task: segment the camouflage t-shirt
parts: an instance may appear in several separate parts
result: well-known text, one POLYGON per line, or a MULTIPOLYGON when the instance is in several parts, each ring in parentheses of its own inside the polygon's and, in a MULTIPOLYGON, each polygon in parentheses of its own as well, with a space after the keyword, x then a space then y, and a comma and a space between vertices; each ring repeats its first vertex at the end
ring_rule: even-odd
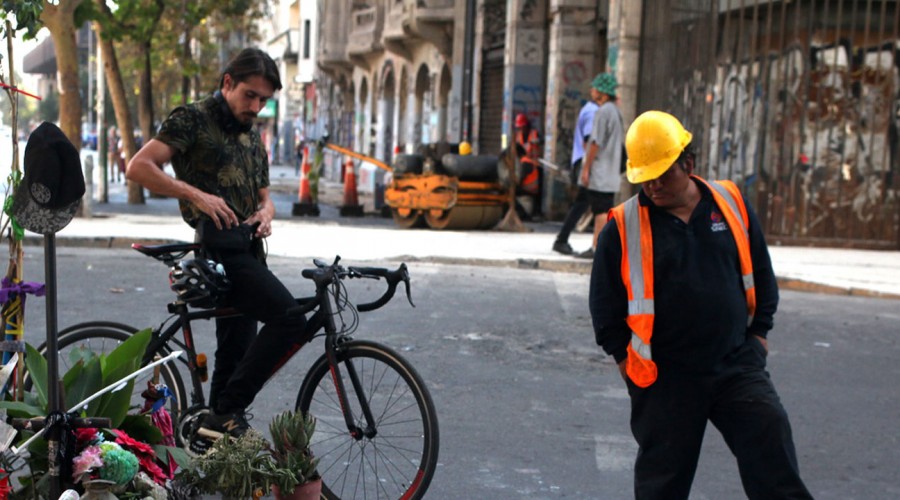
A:
MULTIPOLYGON (((223 118, 220 103, 212 97, 174 109, 163 123, 156 138, 174 148, 176 152, 171 161, 177 178, 205 192, 222 197, 242 222, 258 210, 259 190, 269 186, 268 159, 259 134, 252 130, 248 132, 227 132, 222 128, 223 118)), ((195 205, 180 199, 179 204, 184 220, 194 228, 201 219, 209 219, 195 205)))

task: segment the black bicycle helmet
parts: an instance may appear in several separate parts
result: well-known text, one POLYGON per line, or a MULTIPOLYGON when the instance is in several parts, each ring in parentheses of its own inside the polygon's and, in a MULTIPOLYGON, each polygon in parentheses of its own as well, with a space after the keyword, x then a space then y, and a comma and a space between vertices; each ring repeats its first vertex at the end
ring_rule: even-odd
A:
POLYGON ((231 289, 231 282, 226 276, 222 265, 211 260, 203 259, 188 259, 181 261, 171 268, 169 276, 170 287, 177 294, 179 299, 191 306, 199 308, 211 308, 216 307, 218 302, 231 289))

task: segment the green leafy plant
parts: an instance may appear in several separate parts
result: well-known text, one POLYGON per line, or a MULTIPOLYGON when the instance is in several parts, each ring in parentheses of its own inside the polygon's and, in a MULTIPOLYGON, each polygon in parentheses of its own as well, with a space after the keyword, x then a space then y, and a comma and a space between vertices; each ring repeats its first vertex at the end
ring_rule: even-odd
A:
POLYGON ((315 418, 302 412, 287 411, 275 416, 269 426, 272 442, 269 448, 269 453, 273 460, 272 481, 284 494, 290 494, 296 486, 318 479, 316 468, 319 460, 314 458, 309 447, 316 424, 315 418))
MULTIPOLYGON (((151 338, 151 329, 145 329, 127 339, 108 354, 96 354, 86 347, 76 347, 68 352, 68 361, 71 368, 61 376, 64 410, 71 408, 95 393, 139 369, 141 361, 151 338)), ((178 464, 187 464, 190 460, 184 451, 174 447, 158 445, 162 439, 161 431, 151 423, 149 415, 142 415, 132 410, 132 398, 134 380, 117 390, 106 393, 76 412, 81 416, 111 418, 111 428, 124 431, 138 441, 152 445, 157 457, 167 464, 171 458, 178 464)), ((32 390, 25 393, 23 401, 0 401, 0 408, 5 408, 9 416, 23 418, 43 417, 49 412, 47 361, 33 346, 26 344, 25 363, 32 390)), ((40 490, 48 466, 46 441, 38 438, 30 446, 26 464, 31 473, 23 483, 30 488, 28 482, 40 490)), ((33 434, 22 431, 18 439, 20 444, 33 434)))
POLYGON ((175 476, 179 483, 192 486, 205 494, 218 494, 231 498, 249 498, 259 490, 267 491, 272 467, 272 458, 267 452, 269 444, 257 431, 251 429, 240 438, 233 438, 227 435, 215 441, 206 454, 196 458, 191 462, 191 466, 184 469, 175 476))
POLYGON ((268 441, 257 431, 251 430, 239 438, 226 436, 216 441, 205 455, 195 458, 190 467, 182 470, 177 476, 177 481, 184 485, 191 485, 204 494, 217 494, 233 498, 246 498, 258 492, 266 492, 275 485, 281 493, 290 494, 300 485, 319 479, 316 469, 318 462, 311 454, 309 444, 315 428, 315 419, 301 412, 287 411, 275 416, 269 427, 273 442, 268 441))
MULTIPOLYGON (((69 352, 70 369, 62 375, 62 381, 65 409, 70 408, 107 386, 138 370, 151 336, 151 329, 145 329, 130 337, 108 354, 98 354, 91 351, 86 347, 76 347, 69 352)), ((26 394, 23 402, 5 401, 0 403, 0 407, 6 408, 10 416, 26 418, 46 415, 48 410, 48 379, 46 359, 31 345, 26 345, 25 365, 32 384, 32 391, 26 394)), ((112 428, 120 428, 126 420, 130 407, 134 381, 130 380, 122 389, 106 393, 89 404, 87 408, 80 412, 87 416, 111 418, 112 428)), ((154 441, 160 441, 158 436, 154 441)))

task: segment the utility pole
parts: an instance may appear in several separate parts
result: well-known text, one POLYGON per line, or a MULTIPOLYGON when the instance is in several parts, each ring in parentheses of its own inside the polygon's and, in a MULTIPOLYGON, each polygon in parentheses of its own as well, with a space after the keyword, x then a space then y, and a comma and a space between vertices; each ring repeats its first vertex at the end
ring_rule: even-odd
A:
POLYGON ((97 121, 98 157, 98 163, 102 173, 101 177, 102 181, 100 196, 100 203, 109 203, 108 192, 108 174, 109 170, 108 165, 108 136, 106 131, 105 114, 105 75, 103 63, 102 50, 98 42, 96 59, 97 63, 97 112, 98 116, 97 121))
POLYGON ((475 0, 466 0, 464 42, 462 94, 462 138, 466 141, 471 141, 472 125, 472 113, 474 65, 474 56, 473 52, 474 42, 474 31, 476 3, 475 0))

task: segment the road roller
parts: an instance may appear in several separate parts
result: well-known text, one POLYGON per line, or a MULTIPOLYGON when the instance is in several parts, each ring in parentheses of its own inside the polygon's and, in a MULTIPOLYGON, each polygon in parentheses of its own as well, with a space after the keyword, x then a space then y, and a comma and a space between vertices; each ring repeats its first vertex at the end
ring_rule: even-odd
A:
POLYGON ((433 229, 492 229, 501 220, 509 205, 508 177, 502 164, 496 155, 461 155, 450 152, 441 155, 439 159, 433 154, 401 154, 395 156, 391 181, 385 186, 385 202, 390 208, 396 224, 402 228, 429 227, 433 229))
POLYGON ((492 229, 509 213, 514 199, 514 189, 510 189, 511 181, 507 165, 502 158, 492 155, 460 155, 457 148, 449 144, 426 145, 413 154, 397 154, 391 166, 378 160, 330 143, 325 143, 324 147, 373 164, 389 172, 391 177, 385 187, 384 198, 398 227, 405 229, 428 227, 434 229, 492 229))

